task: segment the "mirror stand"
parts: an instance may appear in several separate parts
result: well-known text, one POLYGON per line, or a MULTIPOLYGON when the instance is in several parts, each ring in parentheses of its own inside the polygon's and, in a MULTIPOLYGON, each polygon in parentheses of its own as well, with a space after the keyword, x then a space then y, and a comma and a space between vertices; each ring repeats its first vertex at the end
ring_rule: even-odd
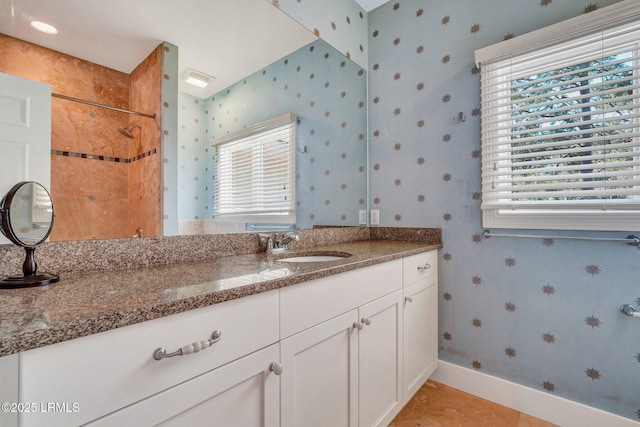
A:
POLYGON ((51 284, 59 281, 59 276, 54 274, 46 273, 37 274, 37 264, 35 258, 35 247, 25 246, 26 256, 23 265, 23 276, 10 276, 0 280, 0 288, 14 288, 38 286, 51 284))
POLYGON ((23 275, 10 276, 0 280, 0 288, 19 288, 46 285, 58 282, 60 277, 54 274, 46 273, 37 274, 37 264, 35 258, 35 247, 47 239, 52 229, 54 216, 53 207, 50 195, 44 187, 38 183, 26 181, 15 184, 0 202, 0 230, 10 241, 19 246, 24 247, 26 254, 22 269, 23 275))

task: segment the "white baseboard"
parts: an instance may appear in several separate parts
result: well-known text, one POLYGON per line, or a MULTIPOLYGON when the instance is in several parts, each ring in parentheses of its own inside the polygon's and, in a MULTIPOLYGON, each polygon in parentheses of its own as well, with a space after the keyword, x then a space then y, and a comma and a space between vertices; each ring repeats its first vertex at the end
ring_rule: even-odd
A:
POLYGON ((439 361, 438 368, 431 377, 432 380, 530 415, 564 427, 578 426, 583 427, 639 427, 640 423, 633 420, 541 391, 530 388, 445 361, 439 361))

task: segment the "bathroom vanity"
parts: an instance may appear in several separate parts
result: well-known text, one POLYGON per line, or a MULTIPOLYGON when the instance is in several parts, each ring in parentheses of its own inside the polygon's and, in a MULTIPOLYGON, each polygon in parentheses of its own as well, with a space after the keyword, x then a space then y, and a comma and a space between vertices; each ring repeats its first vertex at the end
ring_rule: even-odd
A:
MULTIPOLYGON (((3 400, 16 405, 0 415, 2 425, 40 426, 94 425, 101 426, 177 425, 352 426, 386 426, 437 367, 437 271, 439 242, 369 240, 322 246, 323 250, 352 254, 346 258, 328 262, 288 263, 262 253, 231 256, 205 262, 154 267, 131 274, 130 295, 110 287, 109 278, 120 283, 127 271, 109 272, 99 276, 87 275, 65 278, 71 291, 83 287, 88 295, 87 305, 72 312, 62 306, 34 316, 32 328, 44 327, 37 322, 69 322, 68 334, 58 342, 34 348, 17 348, 15 342, 0 358, 0 375, 8 375, 0 387, 3 400), (128 298, 129 313, 120 310, 118 324, 100 308, 128 298), (79 326, 77 316, 84 317, 81 324, 95 329, 86 334, 79 326), (173 314, 162 305, 170 301, 173 314)), ((55 287, 19 293, 14 289, 0 298, 32 298, 33 308, 55 287)), ((56 288, 66 285, 64 276, 56 288)))

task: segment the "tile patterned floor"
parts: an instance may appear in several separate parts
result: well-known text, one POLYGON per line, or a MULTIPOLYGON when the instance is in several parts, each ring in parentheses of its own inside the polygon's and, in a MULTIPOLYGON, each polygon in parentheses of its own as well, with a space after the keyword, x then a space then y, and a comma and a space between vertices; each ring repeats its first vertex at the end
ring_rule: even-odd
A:
POLYGON ((439 383, 428 380, 391 423, 388 427, 440 427, 551 427, 555 425, 539 419, 439 383))

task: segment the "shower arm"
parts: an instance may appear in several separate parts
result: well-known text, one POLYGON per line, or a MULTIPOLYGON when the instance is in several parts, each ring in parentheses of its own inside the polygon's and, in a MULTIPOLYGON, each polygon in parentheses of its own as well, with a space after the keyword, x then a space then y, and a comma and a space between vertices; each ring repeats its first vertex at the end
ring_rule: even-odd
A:
POLYGON ((67 100, 81 103, 93 106, 107 109, 120 112, 142 116, 155 119, 157 114, 150 114, 139 112, 129 110, 98 103, 68 96, 55 93, 51 93, 51 96, 67 100))
POLYGON ((138 128, 142 130, 142 126, 138 124, 137 124, 127 128, 119 128, 118 131, 123 135, 129 138, 133 139, 134 137, 133 133, 133 129, 138 128))

